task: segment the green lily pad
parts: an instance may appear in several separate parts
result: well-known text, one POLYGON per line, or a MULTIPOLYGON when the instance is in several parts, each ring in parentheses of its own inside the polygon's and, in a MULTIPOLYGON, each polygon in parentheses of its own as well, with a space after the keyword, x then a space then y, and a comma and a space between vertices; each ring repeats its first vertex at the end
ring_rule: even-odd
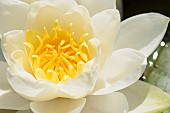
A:
POLYGON ((170 94, 170 43, 168 43, 164 46, 157 47, 159 48, 149 57, 148 61, 148 65, 146 71, 145 70, 146 81, 156 86, 157 86, 166 92, 170 94))
POLYGON ((163 113, 161 112, 165 111, 170 108, 170 95, 161 90, 160 88, 156 87, 155 86, 145 82, 141 81, 137 81, 136 83, 120 91, 121 92, 126 96, 129 104, 129 113, 163 113))

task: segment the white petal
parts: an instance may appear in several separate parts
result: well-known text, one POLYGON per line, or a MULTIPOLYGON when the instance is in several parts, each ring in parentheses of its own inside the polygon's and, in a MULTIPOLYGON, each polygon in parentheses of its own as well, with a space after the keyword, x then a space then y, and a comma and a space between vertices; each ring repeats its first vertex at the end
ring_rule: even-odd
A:
POLYGON ((116 7, 116 0, 76 0, 78 4, 83 5, 89 10, 91 16, 93 16, 95 14, 107 9, 115 9, 116 7))
POLYGON ((57 89, 56 85, 51 82, 47 81, 40 80, 36 80, 32 75, 21 69, 16 65, 15 64, 15 68, 19 68, 16 70, 8 69, 7 72, 7 78, 10 84, 15 91, 21 95, 29 100, 38 101, 43 101, 50 100, 57 97, 56 92, 57 94, 57 89))
POLYGON ((80 112, 82 109, 86 101, 86 99, 84 98, 72 100, 73 99, 56 98, 58 99, 50 100, 52 101, 40 102, 32 102, 31 104, 31 108, 34 113, 80 113, 80 112))
POLYGON ((11 53, 16 50, 21 49, 19 50, 23 50, 25 49, 24 46, 23 41, 24 43, 25 39, 24 32, 21 30, 15 30, 8 32, 4 34, 1 41, 2 51, 3 52, 6 59, 9 65, 11 63, 8 61, 11 61, 11 53))
POLYGON ((25 45, 23 44, 25 41, 25 35, 24 31, 20 30, 12 30, 14 31, 10 31, 4 34, 1 41, 2 46, 2 50, 7 61, 9 65, 13 67, 14 66, 14 62, 18 64, 24 69, 29 72, 32 73, 32 69, 30 67, 30 63, 29 65, 27 54, 23 51, 25 51, 25 45))
POLYGON ((11 62, 10 67, 15 68, 13 69, 18 69, 15 67, 15 63, 17 63, 21 68, 30 73, 33 74, 33 71, 30 64, 29 59, 26 53, 22 50, 17 50, 13 52, 12 51, 11 58, 13 62, 11 62))
POLYGON ((170 19, 167 17, 163 15, 156 13, 145 13, 147 14, 142 14, 129 18, 121 23, 120 31, 118 36, 118 40, 116 44, 116 48, 114 49, 127 48, 133 48, 140 51, 147 57, 154 51, 159 44, 163 37, 165 33, 170 19))
POLYGON ((70 2, 65 1, 61 0, 51 1, 44 0, 46 1, 39 1, 32 4, 31 3, 30 9, 27 16, 26 27, 26 29, 31 29, 39 31, 43 31, 43 27, 45 27, 50 31, 53 27, 57 18, 58 20, 61 16, 62 15, 66 12, 72 7, 77 5, 76 3, 71 0, 70 2))
MULTIPOLYGON (((96 79, 94 74, 98 72, 98 68, 97 70, 98 67, 94 66, 93 68, 87 71, 83 72, 79 75, 77 76, 79 77, 74 78, 67 83, 63 84, 64 85, 59 86, 59 90, 61 92, 59 93, 60 97, 73 98, 80 98, 84 97, 90 93, 94 87, 96 82, 96 79)), ((83 68, 87 68, 86 69, 92 66, 94 64, 90 63, 89 65, 85 65, 87 66, 83 68)))
POLYGON ((0 61, 1 68, 0 69, 1 74, 0 79, 0 109, 5 109, 20 110, 24 110, 29 109, 29 104, 30 102, 19 95, 15 92, 13 91, 6 78, 6 70, 8 66, 7 63, 3 62, 0 61))
POLYGON ((94 96, 87 96, 87 101, 84 108, 83 109, 81 113, 127 113, 128 109, 128 104, 126 98, 123 94, 116 92, 111 94, 106 95, 94 96))
POLYGON ((8 31, 18 29, 24 29, 25 22, 26 16, 29 6, 29 5, 25 3, 18 0, 1 0, 0 3, 0 19, 1 25, 0 30, 0 34, 2 34, 8 31))
POLYGON ((132 84, 138 80, 144 71, 146 66, 145 57, 141 54, 135 50, 131 49, 120 49, 120 50, 113 52, 111 56, 106 64, 104 68, 100 74, 100 77, 93 92, 94 92, 94 95, 98 95, 105 94, 122 89, 132 84))
POLYGON ((74 37, 78 39, 80 39, 80 38, 83 34, 88 33, 88 35, 85 40, 88 40, 89 38, 93 38, 93 34, 91 20, 90 16, 87 9, 83 6, 79 5, 80 6, 76 6, 71 9, 59 19, 59 24, 61 27, 62 28, 65 30, 67 30, 70 23, 72 23, 73 24, 71 28, 71 32, 74 32, 74 37))
POLYGON ((129 113, 161 113, 169 108, 170 104, 170 96, 164 92, 160 89, 152 85, 141 81, 137 81, 137 82, 129 87, 122 90, 121 91, 127 98, 129 105, 129 113))
POLYGON ((19 110, 26 110, 30 108, 29 104, 30 102, 30 101, 25 99, 25 98, 22 97, 18 94, 12 90, 12 88, 8 90, 1 90, 0 88, 0 109, 4 109, 19 110))
POLYGON ((24 2, 30 4, 34 3, 32 2, 40 1, 38 0, 19 0, 24 2))
POLYGON ((113 48, 114 43, 115 43, 117 32, 119 29, 120 22, 120 18, 119 11, 115 9, 110 9, 106 10, 97 14, 92 17, 92 20, 94 28, 94 37, 100 40, 101 42, 101 56, 102 54, 101 58, 100 65, 103 66, 106 60, 111 53, 111 52, 113 48))

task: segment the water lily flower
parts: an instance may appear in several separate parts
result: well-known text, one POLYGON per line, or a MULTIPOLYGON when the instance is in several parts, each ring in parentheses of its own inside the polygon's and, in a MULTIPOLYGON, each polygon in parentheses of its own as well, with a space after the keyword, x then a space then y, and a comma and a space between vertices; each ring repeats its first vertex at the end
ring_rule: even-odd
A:
POLYGON ((146 58, 151 54, 161 41, 165 33, 170 19, 163 15, 156 13, 148 13, 135 16, 121 22, 119 12, 115 6, 115 1, 111 0, 93 0, 89 1, 79 0, 38 0, 24 1, 14 0, 0 0, 0 32, 2 36, 1 41, 1 48, 6 61, 1 61, 0 75, 0 109, 20 110, 21 113, 26 112, 21 110, 28 110, 27 112, 42 113, 114 113, 128 113, 128 101, 128 96, 125 88, 131 85, 137 81, 145 70, 146 64, 146 58), (117 92, 122 89, 125 89, 121 92, 117 92))

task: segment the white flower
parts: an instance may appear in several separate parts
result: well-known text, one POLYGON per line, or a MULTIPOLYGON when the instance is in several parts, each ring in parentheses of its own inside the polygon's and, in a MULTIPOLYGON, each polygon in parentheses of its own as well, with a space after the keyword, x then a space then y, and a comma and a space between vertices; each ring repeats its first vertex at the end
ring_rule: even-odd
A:
POLYGON ((115 9, 115 1, 111 0, 93 0, 89 1, 77 0, 78 1, 70 0, 66 1, 62 0, 42 0, 33 2, 29 1, 31 4, 17 0, 2 0, 0 3, 0 22, 1 20, 0 33, 2 34, 1 45, 2 50, 7 63, 1 61, 0 98, 0 109, 25 110, 31 109, 35 113, 88 113, 121 113, 128 112, 128 104, 125 96, 121 93, 115 91, 123 89, 136 82, 142 74, 146 65, 146 58, 151 54, 161 41, 165 33, 169 20, 169 18, 157 13, 150 13, 138 15, 130 18, 120 23, 120 18, 119 11, 115 9))

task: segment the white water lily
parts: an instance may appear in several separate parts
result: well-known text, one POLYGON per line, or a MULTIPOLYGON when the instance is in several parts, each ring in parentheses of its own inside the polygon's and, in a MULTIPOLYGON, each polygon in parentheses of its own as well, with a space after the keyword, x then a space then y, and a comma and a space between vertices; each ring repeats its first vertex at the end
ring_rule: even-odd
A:
POLYGON ((126 88, 136 82, 142 74, 146 66, 146 58, 151 54, 161 41, 166 31, 169 20, 169 18, 157 13, 148 13, 135 16, 128 19, 120 23, 120 17, 119 12, 115 7, 115 1, 111 0, 93 0, 89 1, 79 0, 76 1, 72 0, 67 1, 61 0, 42 0, 38 1, 34 0, 30 1, 8 0, 2 0, 0 3, 0 19, 1 23, 0 28, 0 32, 2 36, 1 43, 1 47, 5 58, 7 62, 0 62, 2 68, 0 68, 1 75, 0 84, 0 109, 23 110, 30 110, 28 111, 17 111, 20 112, 31 112, 30 109, 35 113, 109 113, 124 113, 128 112, 128 103, 124 94, 116 91, 126 88))

